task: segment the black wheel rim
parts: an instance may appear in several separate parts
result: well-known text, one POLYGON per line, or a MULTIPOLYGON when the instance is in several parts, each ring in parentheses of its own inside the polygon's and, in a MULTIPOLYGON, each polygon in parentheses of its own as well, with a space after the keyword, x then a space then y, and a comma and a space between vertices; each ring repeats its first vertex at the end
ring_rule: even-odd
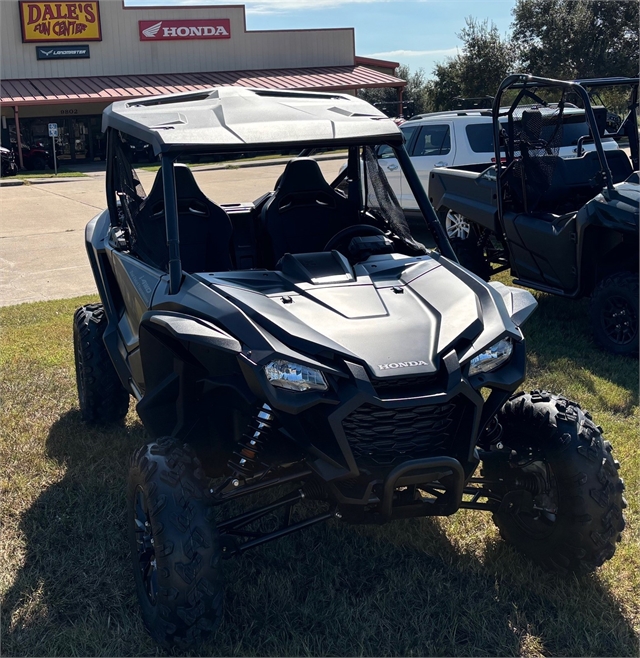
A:
POLYGON ((516 519, 519 526, 533 539, 541 540, 552 534, 556 519, 555 515, 543 510, 534 510, 519 508, 512 511, 513 515, 516 519))
POLYGON ((638 317, 628 300, 621 296, 611 296, 605 302, 602 313, 602 325, 608 339, 613 343, 617 345, 626 345, 633 341, 636 337, 638 332, 638 317))
POLYGON ((157 566, 156 562, 155 543, 146 497, 141 487, 138 487, 135 494, 134 515, 137 555, 137 564, 148 600, 152 605, 156 604, 158 589, 157 566))

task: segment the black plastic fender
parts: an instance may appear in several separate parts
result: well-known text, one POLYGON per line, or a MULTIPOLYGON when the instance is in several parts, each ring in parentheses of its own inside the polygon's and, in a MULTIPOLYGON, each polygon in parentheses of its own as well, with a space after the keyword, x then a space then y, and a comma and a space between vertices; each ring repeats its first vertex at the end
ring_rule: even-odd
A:
POLYGON ((142 317, 140 325, 140 348, 142 367, 144 375, 144 394, 136 409, 145 425, 154 436, 169 435, 186 439, 205 409, 215 411, 218 406, 225 408, 230 402, 225 396, 232 395, 247 399, 254 399, 242 375, 238 359, 241 349, 240 342, 208 321, 184 314, 165 311, 158 312, 148 311, 142 317), (221 388, 227 389, 223 395, 221 388))
POLYGON ((142 317, 142 322, 146 321, 163 327, 174 337, 184 343, 200 344, 230 352, 240 353, 241 349, 241 343, 208 321, 171 312, 164 312, 160 313, 148 312, 142 317))
POLYGON ((536 299, 531 293, 525 290, 505 285, 497 281, 493 281, 488 284, 501 295, 511 319, 514 324, 519 327, 528 319, 538 306, 536 299))
POLYGON ((494 232, 498 233, 496 191, 495 179, 489 177, 486 170, 480 173, 470 170, 450 168, 440 168, 431 172, 429 184, 429 196, 434 208, 438 211, 444 208, 450 209, 461 214, 477 224, 494 232))

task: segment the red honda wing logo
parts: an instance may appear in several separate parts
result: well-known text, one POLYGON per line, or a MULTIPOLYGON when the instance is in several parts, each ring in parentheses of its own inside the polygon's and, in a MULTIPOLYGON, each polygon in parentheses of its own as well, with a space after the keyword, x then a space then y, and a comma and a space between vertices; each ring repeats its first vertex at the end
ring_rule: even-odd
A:
POLYGON ((230 38, 230 19, 195 19, 193 20, 165 20, 155 21, 143 20, 139 21, 139 35, 141 41, 179 40, 202 39, 221 39, 230 38))

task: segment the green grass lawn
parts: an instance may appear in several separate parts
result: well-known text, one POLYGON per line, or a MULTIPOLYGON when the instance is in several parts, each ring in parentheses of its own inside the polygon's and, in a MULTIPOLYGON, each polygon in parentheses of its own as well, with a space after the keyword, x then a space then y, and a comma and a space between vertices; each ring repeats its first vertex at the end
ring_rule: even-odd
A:
MULTIPOLYGON (((585 327, 585 304, 540 295, 540 308, 527 325, 529 372, 525 388, 545 388, 569 396, 591 411, 613 444, 627 482, 628 528, 614 558, 592 576, 563 578, 543 572, 503 543, 487 514, 467 510, 445 519, 415 519, 382 526, 348 526, 335 520, 269 544, 227 563, 226 617, 214 641, 201 649, 202 655, 243 656, 350 655, 383 656, 627 656, 638 655, 640 599, 638 400, 638 361, 606 355, 593 347, 585 327)), ((1 419, 0 472, 2 491, 2 542, 0 546, 0 594, 2 598, 2 654, 9 656, 107 656, 156 655, 159 651, 142 628, 135 596, 125 528, 125 483, 130 453, 146 439, 132 406, 124 426, 108 429, 89 428, 80 420, 75 389, 71 327, 73 310, 90 298, 0 308, 1 419)))
POLYGON ((24 179, 26 180, 36 178, 58 178, 81 177, 87 177, 87 174, 75 170, 63 168, 58 168, 58 172, 57 175, 52 169, 27 171, 17 173, 15 177, 19 179, 24 179))
MULTIPOLYGON (((199 162, 191 163, 186 164, 191 168, 195 168, 211 166, 218 166, 222 168, 233 169, 239 168, 243 163, 247 163, 263 161, 280 160, 285 163, 296 156, 292 155, 265 154, 267 155, 258 155, 251 157, 244 157, 226 161, 215 161, 207 162, 206 158, 199 162)), ((134 169, 152 172, 158 171, 160 167, 159 163, 143 165, 138 164, 134 165, 134 169)), ((347 157, 347 150, 336 150, 324 154, 340 157, 347 157)))

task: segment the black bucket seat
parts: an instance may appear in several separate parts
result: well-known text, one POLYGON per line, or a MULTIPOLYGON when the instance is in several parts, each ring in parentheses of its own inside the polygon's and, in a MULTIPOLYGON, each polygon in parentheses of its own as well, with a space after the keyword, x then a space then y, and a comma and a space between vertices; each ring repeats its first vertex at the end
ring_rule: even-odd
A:
POLYGON ((262 221, 263 229, 271 243, 274 264, 286 253, 308 253, 322 251, 329 239, 345 227, 356 223, 357 219, 346 197, 329 185, 324 178, 316 160, 306 157, 292 159, 287 165, 272 196, 262 209, 262 221))
MULTIPOLYGON (((187 272, 224 271, 231 269, 230 245, 232 234, 232 224, 226 212, 205 196, 198 186, 191 170, 184 164, 174 164, 178 212, 180 251, 182 269, 187 272)), ((159 269, 167 271, 169 258, 166 234, 162 172, 160 168, 149 194, 142 203, 139 211, 134 220, 135 242, 132 249, 140 259, 159 269)))

